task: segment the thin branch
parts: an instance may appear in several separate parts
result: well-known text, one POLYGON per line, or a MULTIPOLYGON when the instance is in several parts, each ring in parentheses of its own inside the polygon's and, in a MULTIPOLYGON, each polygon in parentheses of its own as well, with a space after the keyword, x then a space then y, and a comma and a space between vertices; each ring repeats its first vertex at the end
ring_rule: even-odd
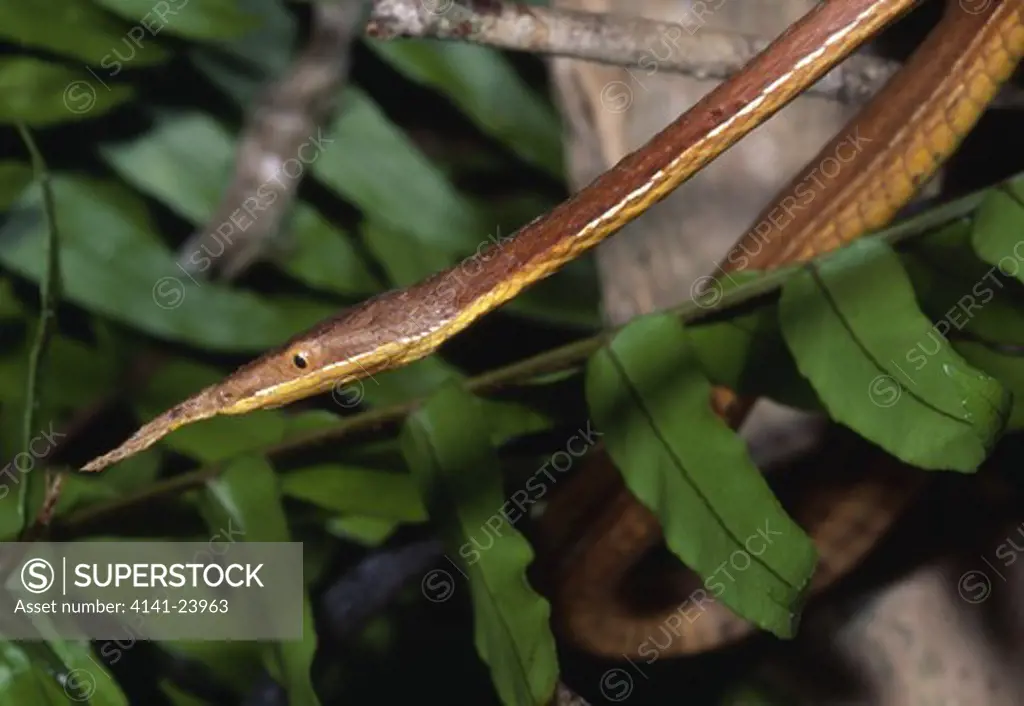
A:
MULTIPOLYGON (((471 378, 465 382, 465 389, 476 394, 486 394, 548 374, 576 368, 611 339, 623 327, 618 327, 471 378)), ((273 458, 321 444, 349 440, 364 434, 390 432, 423 403, 424 399, 413 399, 405 402, 355 415, 326 428, 315 429, 261 449, 260 453, 273 458)), ((215 463, 152 484, 141 490, 105 503, 97 503, 70 514, 59 521, 62 528, 68 530, 135 506, 199 488, 223 472, 225 464, 215 463)), ((664 312, 680 317, 686 324, 721 317, 740 306, 775 296, 795 269, 791 267, 770 272, 756 280, 724 292, 714 306, 702 305, 691 300, 664 312)), ((939 226, 970 215, 989 191, 983 190, 942 205, 876 234, 892 245, 917 237, 939 226)))
MULTIPOLYGON (((19 122, 18 131, 29 153, 34 176, 41 190, 44 217, 47 225, 47 234, 44 247, 45 271, 40 283, 41 309, 35 337, 30 351, 29 358, 21 446, 25 450, 30 449, 30 441, 36 432, 40 393, 42 367, 52 334, 61 287, 60 262, 60 239, 52 187, 47 166, 28 128, 19 122)), ((19 514, 25 523, 23 540, 34 534, 37 527, 48 523, 61 488, 63 477, 60 473, 52 477, 48 470, 45 475, 47 489, 42 506, 34 523, 27 518, 30 480, 26 480, 18 489, 19 514)))
POLYGON ((306 150, 311 146, 316 148, 320 133, 336 105, 347 78, 350 60, 350 47, 364 23, 368 9, 366 0, 347 0, 343 2, 324 2, 314 4, 310 38, 300 54, 292 62, 282 76, 266 87, 250 112, 240 138, 232 177, 217 207, 204 227, 195 232, 179 249, 179 265, 190 277, 209 276, 208 269, 219 270, 227 280, 233 278, 262 256, 280 232, 293 205, 300 184, 309 171, 309 162, 317 158, 320 149, 306 150), (315 156, 306 157, 307 150, 315 156))
MULTIPOLYGON (((503 49, 587 60, 626 68, 631 81, 642 87, 644 79, 661 72, 685 74, 698 78, 724 80, 736 73, 771 42, 762 38, 706 28, 707 16, 690 11, 678 22, 666 22, 631 16, 539 7, 495 0, 375 0, 365 34, 376 39, 419 38, 469 42, 503 49)), ((899 62, 857 53, 824 77, 805 93, 855 104, 866 102, 901 67, 899 62)), ((1024 106, 1024 90, 1007 86, 996 100, 999 107, 1024 106)))
POLYGON ((444 555, 444 545, 437 537, 417 540, 404 545, 378 548, 345 573, 323 592, 320 601, 326 631, 335 641, 349 643, 356 638, 370 620, 394 601, 414 576, 421 576, 444 555))

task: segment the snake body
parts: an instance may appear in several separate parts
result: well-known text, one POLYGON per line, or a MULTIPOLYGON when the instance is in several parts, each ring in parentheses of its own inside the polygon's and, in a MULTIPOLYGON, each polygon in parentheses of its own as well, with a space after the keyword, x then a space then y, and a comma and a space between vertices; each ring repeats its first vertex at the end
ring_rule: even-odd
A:
MULTIPOLYGON (((762 269, 803 261, 835 249, 870 231, 884 227, 957 148, 1024 55, 1024 2, 993 2, 975 14, 966 13, 956 1, 950 4, 942 21, 893 79, 790 183, 729 252, 718 270, 723 274, 746 268, 762 269), (829 160, 837 166, 834 174, 822 173, 829 160)), ((546 551, 563 557, 555 599, 562 632, 578 646, 602 656, 636 659, 686 655, 718 647, 748 635, 754 628, 714 600, 678 565, 658 574, 658 605, 630 598, 624 590, 638 561, 662 539, 657 519, 628 492, 606 456, 598 456, 552 501, 544 532, 553 536, 546 551), (582 521, 582 536, 575 536, 568 526, 575 520, 582 521), (600 498, 599 502, 580 501, 585 494, 600 498)), ((818 460, 821 472, 806 481, 800 499, 789 504, 792 515, 813 539, 821 559, 811 590, 819 593, 857 564, 924 485, 925 475, 881 453, 855 453, 839 447, 818 460)), ((736 399, 728 390, 718 389, 713 400, 718 410, 738 427, 753 401, 736 399)))

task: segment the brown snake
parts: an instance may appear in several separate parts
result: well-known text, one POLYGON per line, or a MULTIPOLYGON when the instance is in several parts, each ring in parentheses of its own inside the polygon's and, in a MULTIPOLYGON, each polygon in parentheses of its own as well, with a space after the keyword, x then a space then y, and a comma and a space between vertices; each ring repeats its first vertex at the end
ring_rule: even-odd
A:
MULTIPOLYGON (((915 0, 832 0, 816 6, 731 79, 721 85, 646 144, 556 209, 525 226, 510 240, 479 253, 456 267, 475 276, 452 278, 454 267, 409 288, 379 295, 286 342, 147 423, 120 447, 86 464, 82 470, 97 471, 141 451, 181 426, 220 414, 237 414, 281 406, 422 358, 481 317, 621 229, 793 99, 871 37, 915 4, 915 0)), ((863 133, 889 150, 863 150, 876 156, 849 169, 819 193, 811 190, 812 208, 802 212, 759 252, 743 254, 744 264, 762 267, 811 256, 885 223, 956 146, 1016 64, 1022 51, 1021 0, 994 1, 977 14, 948 15, 940 28, 896 78, 867 110, 863 133)), ((619 607, 612 593, 587 591, 584 577, 607 579, 624 575, 636 556, 658 540, 657 524, 629 495, 619 491, 604 508, 590 538, 610 537, 608 544, 592 542, 581 571, 572 574, 561 595, 572 597, 564 618, 573 640, 603 654, 634 654, 648 622, 619 607)), ((845 490, 816 531, 819 543, 828 546, 844 512, 855 514, 866 496, 879 492, 866 487, 849 496, 845 490)), ((873 525, 863 533, 865 549, 881 530, 873 525)), ((709 642, 687 640, 684 652, 709 647, 709 642)), ((830 564, 833 573, 849 565, 844 557, 830 564)), ((596 473, 581 481, 599 488, 596 473)), ((880 523, 887 526, 892 513, 885 512, 880 523)), ((738 267, 735 255, 724 267, 738 267)))

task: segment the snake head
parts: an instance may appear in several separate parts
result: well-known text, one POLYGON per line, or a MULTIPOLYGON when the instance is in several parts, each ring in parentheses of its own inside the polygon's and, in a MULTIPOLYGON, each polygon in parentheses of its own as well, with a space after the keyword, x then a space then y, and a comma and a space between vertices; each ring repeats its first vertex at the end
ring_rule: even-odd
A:
POLYGON ((99 471, 148 448, 167 435, 183 426, 219 415, 234 415, 262 409, 270 409, 350 384, 389 366, 389 346, 381 343, 381 336, 389 333, 374 325, 375 311, 388 306, 381 300, 372 300, 322 323, 241 367, 218 383, 204 389, 145 424, 120 446, 83 466, 82 471, 99 471))
POLYGON ((332 320, 270 351, 240 368, 216 385, 200 393, 211 395, 210 401, 217 409, 216 414, 235 415, 257 410, 275 408, 341 387, 368 376, 380 368, 381 353, 377 338, 367 334, 365 329, 353 329, 346 323, 332 320))

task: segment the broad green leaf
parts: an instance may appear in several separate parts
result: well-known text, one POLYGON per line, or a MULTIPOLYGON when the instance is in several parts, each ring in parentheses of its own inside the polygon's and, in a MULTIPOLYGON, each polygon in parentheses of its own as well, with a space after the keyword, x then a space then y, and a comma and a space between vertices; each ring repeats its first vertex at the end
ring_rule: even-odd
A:
POLYGON ((0 703, 40 706, 65 706, 69 703, 82 703, 91 706, 128 706, 128 701, 110 673, 90 656, 88 643, 62 641, 19 643, 0 640, 0 703))
POLYGON ((689 328, 688 335, 693 353, 706 376, 715 384, 723 386, 745 396, 770 398, 784 405, 811 411, 821 409, 812 387, 797 373, 795 365, 778 329, 777 309, 775 305, 768 305, 750 314, 733 317, 723 321, 689 328))
MULTIPOLYGON (((154 227, 139 202, 131 194, 114 184, 68 175, 55 175, 53 183, 62 238, 62 257, 66 299, 89 310, 162 339, 191 344, 211 350, 254 353, 278 344, 336 311, 334 307, 309 301, 283 297, 274 301, 212 283, 193 284, 177 266, 173 254, 155 238, 154 227)), ((0 232, 0 263, 35 282, 42 274, 42 251, 45 229, 40 216, 38 189, 32 188, 0 232)))
POLYGON ((26 163, 11 161, 0 161, 0 212, 7 211, 18 199, 32 180, 33 176, 31 167, 26 163))
POLYGON ((997 267, 981 261, 972 249, 971 241, 973 228, 971 221, 963 220, 954 223, 914 243, 914 247, 901 255, 901 261, 911 281, 922 311, 935 322, 938 330, 948 338, 968 335, 992 342, 1024 344, 1024 286, 999 272, 997 267))
POLYGON ((955 349, 969 364, 995 378, 1012 393, 1012 406, 1008 417, 1007 426, 1010 431, 1024 429, 1024 356, 1000 351, 981 343, 962 341, 954 344, 955 349))
POLYGON ((133 24, 128 36, 142 46, 164 33, 200 40, 218 40, 235 38, 258 26, 254 18, 239 7, 241 3, 234 0, 210 0, 194 3, 189 0, 171 0, 161 3, 154 3, 150 0, 92 0, 133 24))
POLYGON ((161 456, 159 452, 152 451, 131 457, 121 462, 99 474, 90 474, 70 473, 66 476, 61 496, 55 510, 55 516, 67 514, 74 510, 100 500, 110 500, 141 489, 155 481, 159 475, 161 456))
POLYGON ((564 266, 558 273, 539 282, 511 301, 506 307, 509 312, 562 326, 572 326, 584 331, 601 329, 602 321, 599 310, 600 296, 600 287, 592 255, 586 254, 564 266))
POLYGON ((297 30, 295 19, 281 0, 237 0, 238 6, 245 12, 258 19, 259 26, 238 38, 220 42, 216 48, 196 45, 191 47, 188 52, 191 60, 204 75, 242 107, 249 108, 252 101, 260 91, 264 90, 269 81, 280 76, 293 58, 296 50, 297 30))
POLYGON ((168 58, 169 54, 151 37, 141 47, 128 36, 129 27, 92 2, 80 0, 34 0, 30 3, 16 2, 0 2, 0 37, 22 46, 43 49, 84 61, 100 68, 98 74, 102 80, 115 76, 126 61, 141 67, 155 64, 168 58))
POLYGON ((53 640, 45 645, 63 667, 60 680, 64 691, 72 702, 82 702, 80 697, 88 694, 88 706, 128 706, 128 700, 112 674, 93 656, 91 644, 85 641, 53 640))
POLYGON ((831 417, 908 463, 926 469, 973 472, 984 459, 1003 430, 1010 407, 1010 393, 994 379, 969 366, 917 307, 912 286, 895 253, 884 242, 872 239, 859 241, 824 261, 810 263, 783 285, 779 308, 782 332, 802 374, 809 380, 831 417))
POLYGON ((1024 187, 1024 178, 989 190, 975 214, 972 235, 972 244, 977 254, 981 259, 997 268, 1006 276, 1024 282, 1024 187))
POLYGON ((402 434, 402 447, 433 521, 438 525, 449 554, 458 554, 470 584, 474 613, 476 650, 489 667, 494 685, 502 703, 508 706, 532 706, 548 702, 555 689, 558 673, 557 653, 549 625, 550 605, 528 585, 525 573, 534 556, 531 546, 513 526, 502 525, 501 541, 488 551, 479 551, 470 544, 498 514, 504 502, 499 464, 477 400, 453 383, 442 388, 408 419, 402 434))
POLYGON ((817 558, 813 544, 803 531, 790 519, 752 461, 743 440, 713 412, 709 403, 712 386, 700 370, 680 320, 667 314, 640 318, 620 331, 608 346, 593 356, 587 366, 586 393, 595 427, 603 431, 606 447, 632 493, 659 518, 669 550, 705 578, 705 586, 733 611, 781 637, 792 637, 799 621, 798 613, 817 558), (746 567, 729 582, 716 573, 730 560, 739 552, 746 567))
POLYGON ((333 535, 357 543, 372 547, 379 546, 397 530, 401 523, 395 521, 382 519, 375 517, 354 516, 330 518, 325 525, 325 529, 333 535))
POLYGON ((1008 195, 1018 201, 1024 201, 1024 172, 1010 178, 1000 184, 998 188, 1004 189, 1008 195))
POLYGON ((325 130, 324 155, 313 163, 312 171, 316 178, 384 224, 431 248, 450 255, 470 254, 494 228, 475 207, 446 180, 442 172, 427 159, 366 94, 351 86, 343 94, 337 117, 329 130, 325 130))
POLYGON ((166 679, 162 679, 159 683, 160 690, 163 694, 173 706, 208 706, 209 702, 181 689, 172 682, 166 679))
POLYGON ((407 39, 400 41, 368 41, 369 46, 394 67, 413 80, 445 94, 484 131, 503 143, 527 162, 558 178, 562 176, 562 137, 561 124, 554 110, 527 85, 503 55, 496 50, 472 44, 407 39))
POLYGON ((289 412, 286 416, 286 425, 287 429, 286 436, 297 435, 334 426, 340 422, 339 416, 332 412, 320 409, 313 409, 295 413, 289 412))
POLYGON ((133 96, 133 89, 127 86, 113 85, 108 88, 100 84, 86 72, 30 57, 9 57, 0 57, 0 123, 23 122, 32 126, 43 127, 59 123, 99 117, 133 96))
MULTIPOLYGON (((24 647, 5 640, 0 640, 0 701, 10 704, 31 704, 35 706, 63 706, 68 703, 69 697, 55 675, 49 674, 33 664, 24 647)), ((82 692, 75 692, 74 696, 79 697, 82 692)))
POLYGON ((281 489, 283 494, 341 514, 352 514, 405 522, 422 522, 428 518, 412 477, 404 474, 331 464, 314 466, 286 473, 282 478, 281 489))
POLYGON ((374 375, 363 380, 332 391, 332 398, 340 407, 350 410, 364 401, 372 404, 389 405, 421 397, 434 391, 438 386, 447 381, 456 379, 460 380, 464 377, 458 370, 442 361, 438 356, 431 356, 409 365, 374 375))
POLYGON ((322 586, 325 580, 334 580, 336 575, 332 572, 336 567, 338 543, 325 532, 320 532, 318 527, 315 533, 306 533, 302 535, 303 547, 303 577, 304 585, 309 588, 322 586), (331 575, 327 575, 327 570, 332 570, 331 575))
POLYGON ((492 443, 498 446, 518 436, 543 431, 551 428, 555 421, 551 416, 534 409, 524 404, 486 399, 480 399, 479 402, 488 426, 491 430, 491 437, 492 443))
MULTIPOLYGON (((197 227, 205 225, 214 214, 232 176, 237 140, 221 124, 199 112, 162 112, 155 114, 155 125, 147 132, 131 141, 101 145, 101 152, 108 163, 130 184, 162 202, 197 227)), ((347 236, 331 226, 316 209, 300 200, 281 224, 290 232, 291 243, 287 253, 278 258, 284 271, 313 287, 346 295, 364 296, 377 292, 381 286, 347 236)), ((279 197, 278 186, 268 178, 251 196, 262 194, 254 205, 268 207, 279 197)), ((237 223, 258 222, 261 214, 254 208, 251 213, 240 209, 237 223)), ((229 229, 225 237, 245 238, 245 234, 225 223, 229 229)), ((240 208, 245 198, 238 196, 240 208)))
POLYGON ((5 319, 17 319, 22 317, 25 312, 24 308, 16 296, 12 282, 8 279, 0 279, 0 320, 5 319))
MULTIPOLYGON (((241 541, 256 542, 291 542, 291 535, 281 503, 277 480, 273 469, 263 458, 256 456, 241 456, 232 461, 224 473, 207 483, 202 503, 204 516, 211 531, 226 526, 228 519, 242 531, 241 541)), ((317 646, 317 640, 309 598, 305 599, 303 640, 295 642, 264 643, 263 661, 273 677, 287 689, 290 703, 312 706, 319 706, 319 700, 313 688, 311 678, 311 666, 317 646)))
POLYGON ((138 189, 164 203, 178 215, 196 225, 204 222, 212 213, 232 176, 235 140, 222 125, 207 115, 197 111, 153 111, 153 125, 145 132, 126 140, 103 142, 98 148, 107 163, 124 179, 138 189), (188 179, 182 179, 181 174, 188 174, 188 179))
MULTIPOLYGON (((380 263, 393 287, 407 287, 420 281, 432 274, 446 269, 459 261, 458 257, 443 249, 422 241, 410 238, 408 234, 385 224, 371 214, 362 224, 361 233, 368 249, 380 263)), ((465 287, 473 282, 471 275, 480 275, 476 272, 465 273, 457 271, 449 281, 452 287, 465 287)), ((485 239, 480 246, 485 247, 488 243, 485 239)))
MULTIPOLYGON (((687 328, 688 343, 704 374, 714 383, 751 397, 767 397, 786 405, 807 410, 817 410, 821 407, 812 388, 799 374, 779 330, 776 303, 761 305, 749 314, 734 315, 721 321, 697 324, 687 328), (771 370, 772 374, 766 375, 765 370, 771 370)), ((727 279, 712 284, 713 289, 700 294, 719 297, 745 283, 754 281, 764 275, 759 272, 750 271, 730 274, 727 279)))

